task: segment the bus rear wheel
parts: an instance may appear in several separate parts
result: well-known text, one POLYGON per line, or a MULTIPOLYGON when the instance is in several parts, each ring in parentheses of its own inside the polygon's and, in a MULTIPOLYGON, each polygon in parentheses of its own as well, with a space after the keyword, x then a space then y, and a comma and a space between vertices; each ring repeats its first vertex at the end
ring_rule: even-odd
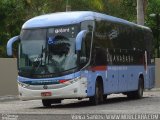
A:
POLYGON ((143 97, 144 86, 144 82, 142 78, 139 79, 138 89, 139 90, 135 91, 135 98, 139 99, 143 97))
POLYGON ((139 78, 138 89, 138 90, 131 92, 130 91, 127 95, 128 98, 141 99, 143 96, 144 86, 144 82, 142 78, 139 78))
POLYGON ((103 86, 100 82, 96 82, 95 89, 95 95, 94 96, 89 98, 89 101, 92 103, 90 104, 97 105, 103 103, 104 96, 103 95, 103 86))

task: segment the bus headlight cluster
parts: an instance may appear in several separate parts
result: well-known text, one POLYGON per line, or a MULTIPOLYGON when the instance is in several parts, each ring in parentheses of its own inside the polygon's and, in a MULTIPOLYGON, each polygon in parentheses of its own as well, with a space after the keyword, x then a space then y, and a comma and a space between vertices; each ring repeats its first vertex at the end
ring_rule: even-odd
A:
POLYGON ((25 83, 18 82, 18 86, 19 85, 24 88, 30 87, 29 86, 29 84, 25 84, 25 83))
POLYGON ((75 78, 71 80, 66 80, 68 81, 63 82, 63 84, 69 84, 67 85, 72 84, 76 82, 82 78, 78 77, 76 78, 75 78))

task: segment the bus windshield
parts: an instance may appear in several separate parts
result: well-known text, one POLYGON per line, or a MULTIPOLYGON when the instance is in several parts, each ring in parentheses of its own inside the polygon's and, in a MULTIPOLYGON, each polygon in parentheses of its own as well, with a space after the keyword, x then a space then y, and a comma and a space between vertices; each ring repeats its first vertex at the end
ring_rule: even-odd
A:
POLYGON ((31 77, 37 75, 54 74, 59 73, 73 69, 77 67, 77 55, 75 51, 75 39, 78 32, 78 25, 71 25, 73 26, 68 26, 56 27, 45 29, 32 29, 22 30, 20 36, 21 42, 19 46, 19 60, 18 64, 19 68, 19 73, 23 74, 27 77, 31 77))

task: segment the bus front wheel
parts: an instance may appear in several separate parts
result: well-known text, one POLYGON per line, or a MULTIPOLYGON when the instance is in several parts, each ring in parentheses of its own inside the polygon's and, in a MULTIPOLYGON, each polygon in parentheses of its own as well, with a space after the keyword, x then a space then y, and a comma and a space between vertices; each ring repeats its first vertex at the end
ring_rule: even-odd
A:
POLYGON ((102 83, 97 81, 95 87, 95 95, 89 98, 89 100, 93 105, 97 105, 103 103, 104 96, 103 95, 103 84, 100 84, 102 83))
POLYGON ((63 99, 42 99, 42 103, 44 107, 51 107, 52 104, 61 103, 61 100, 63 99))
POLYGON ((47 99, 43 99, 42 102, 43 106, 46 107, 51 107, 52 102, 50 101, 52 100, 47 99))

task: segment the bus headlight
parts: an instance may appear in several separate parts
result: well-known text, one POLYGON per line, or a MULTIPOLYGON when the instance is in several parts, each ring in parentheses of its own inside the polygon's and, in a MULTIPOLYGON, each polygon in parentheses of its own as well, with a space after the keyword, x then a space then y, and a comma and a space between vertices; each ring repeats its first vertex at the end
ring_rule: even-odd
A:
POLYGON ((72 84, 76 82, 82 78, 80 77, 76 77, 78 78, 75 78, 71 80, 59 80, 59 83, 64 84, 69 84, 67 85, 72 84))
POLYGON ((24 88, 26 88, 30 86, 29 84, 25 84, 25 83, 18 82, 18 86, 19 85, 24 88))

